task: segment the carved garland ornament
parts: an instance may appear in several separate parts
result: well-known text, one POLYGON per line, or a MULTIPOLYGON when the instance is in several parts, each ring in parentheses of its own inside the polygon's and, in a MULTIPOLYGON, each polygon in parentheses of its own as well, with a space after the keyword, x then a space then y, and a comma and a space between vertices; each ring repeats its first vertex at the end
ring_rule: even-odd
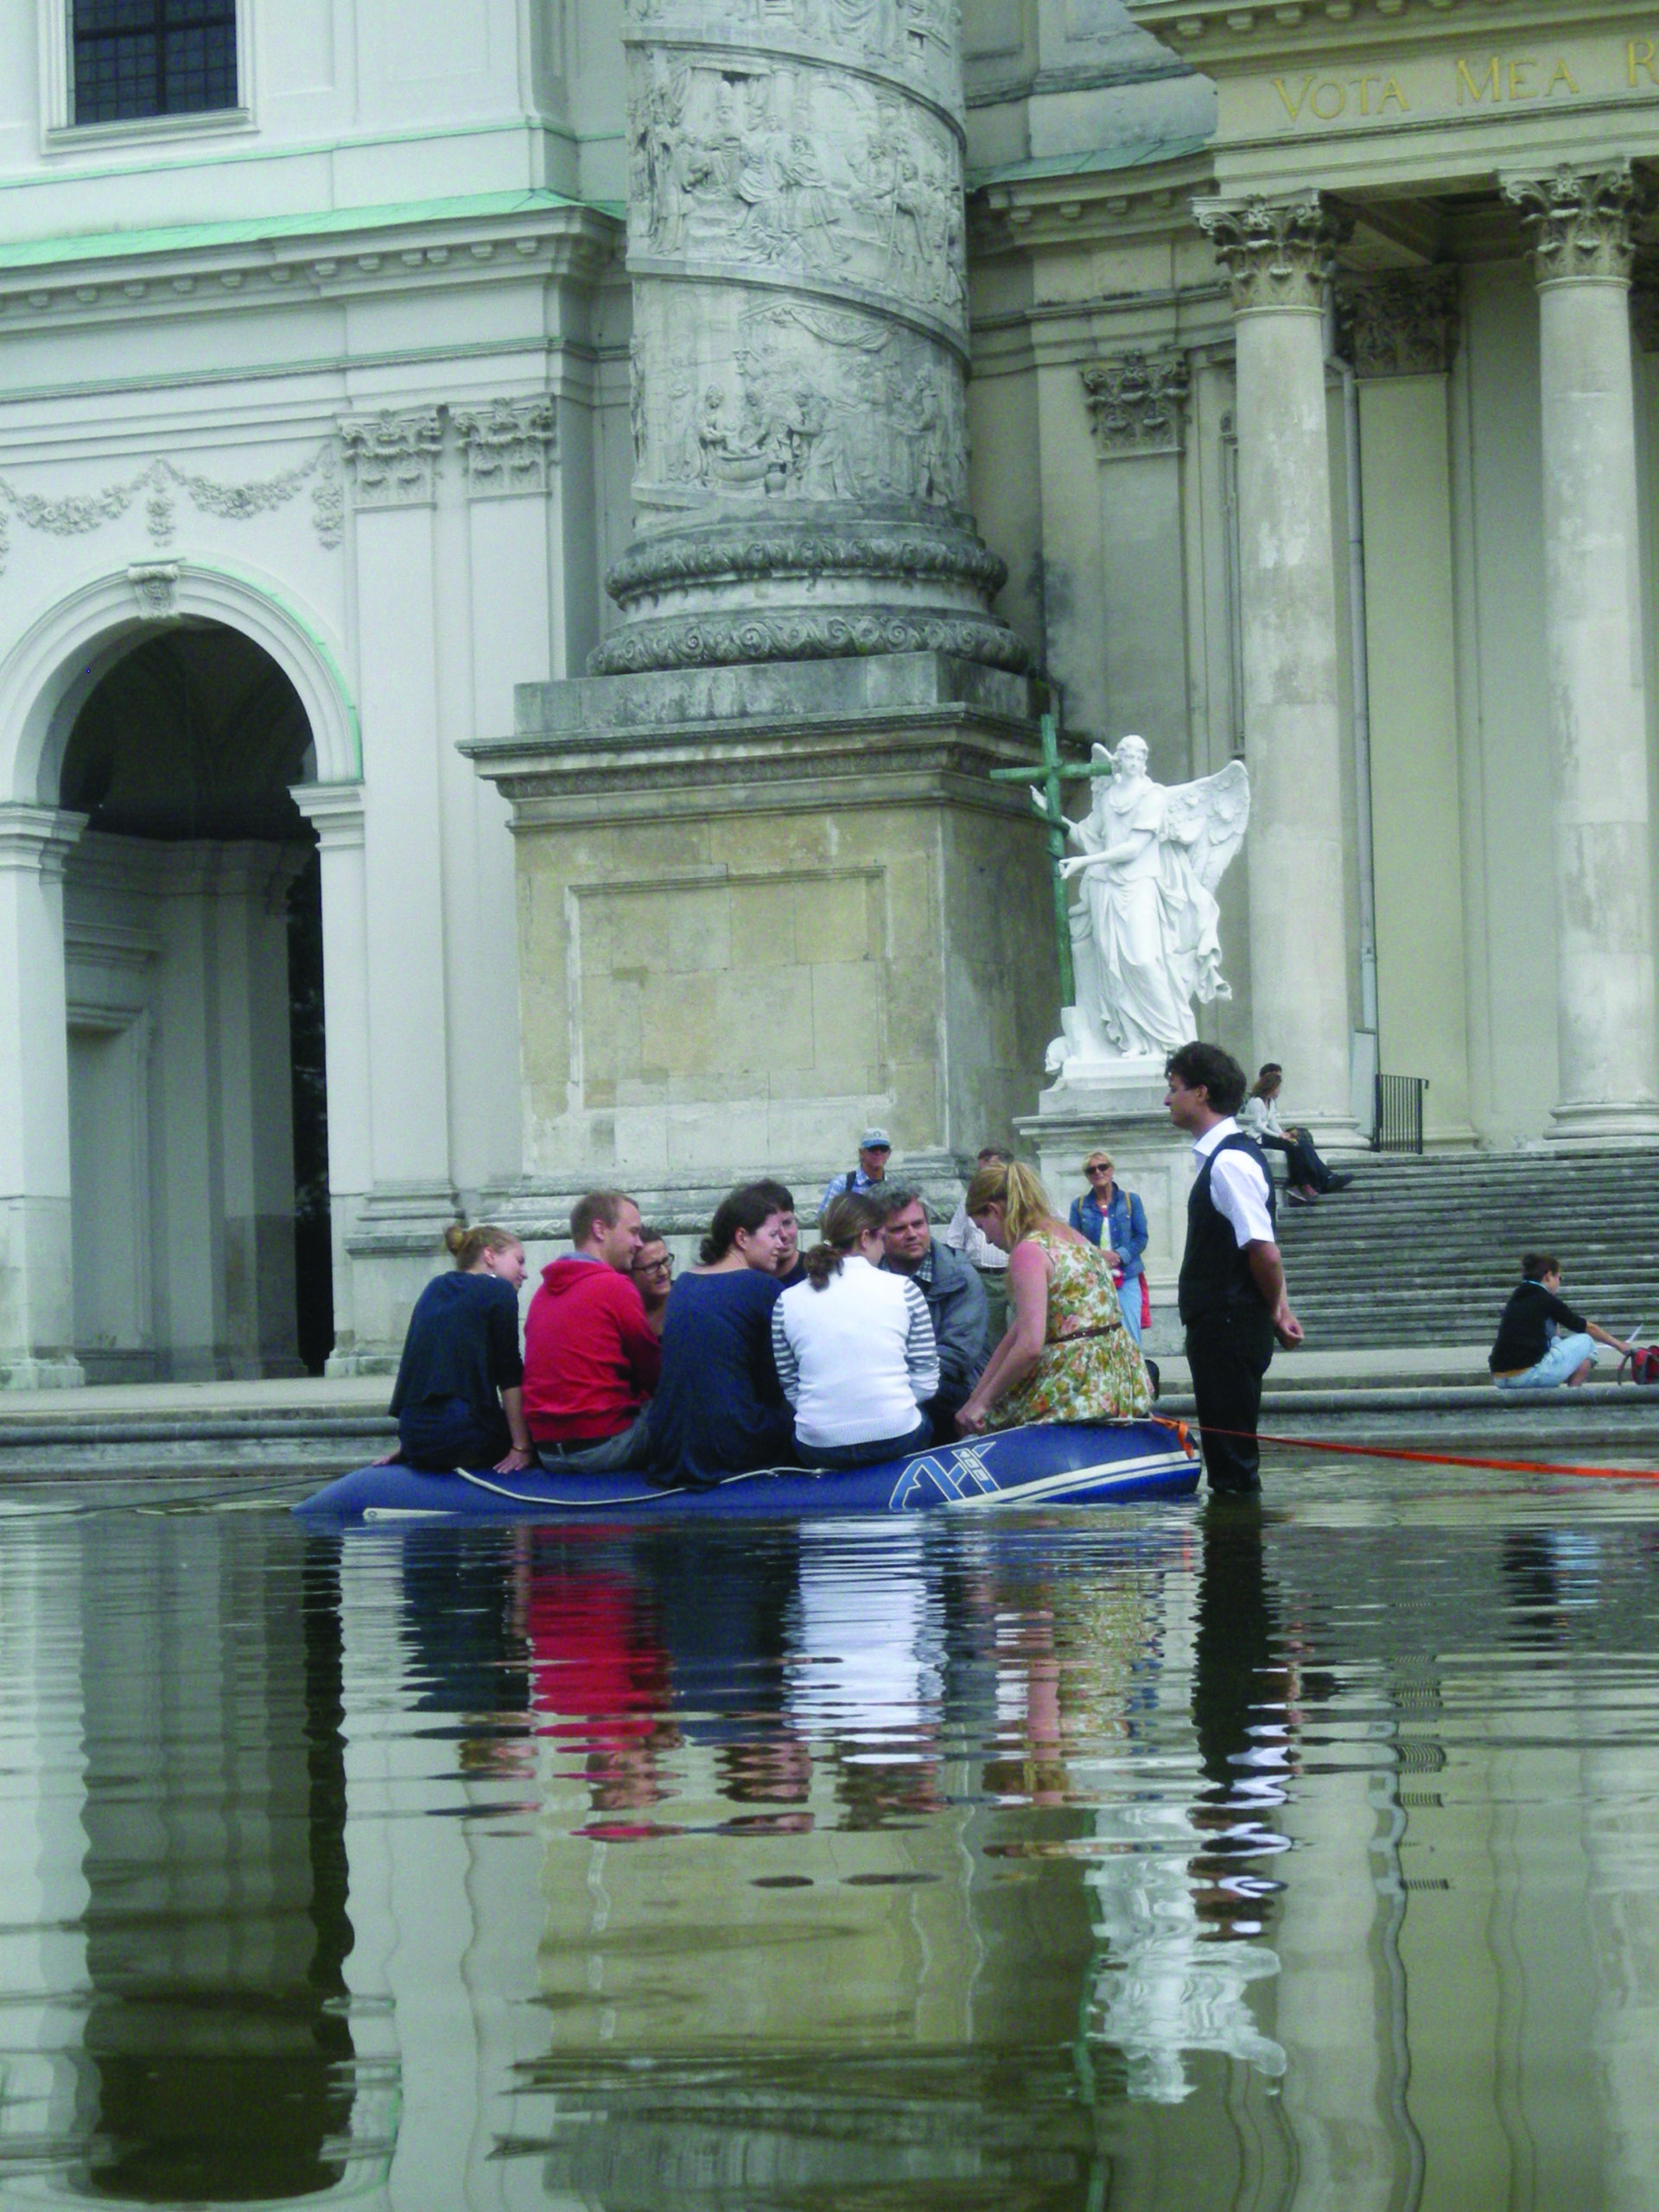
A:
POLYGON ((631 674, 652 670, 699 667, 783 659, 799 660, 932 651, 1023 674, 1032 664, 1029 650, 1014 632, 991 620, 880 613, 845 615, 782 613, 776 615, 696 616, 655 623, 639 623, 620 630, 589 656, 588 671, 592 675, 631 674))
POLYGON ((1361 379, 1448 372, 1455 357, 1459 334, 1459 276, 1455 267, 1420 271, 1395 271, 1341 282, 1337 300, 1345 349, 1361 379))
POLYGON ((131 478, 91 493, 52 499, 22 491, 0 476, 0 572, 3 572, 10 549, 9 513, 29 530, 60 537, 85 536, 123 518, 144 493, 146 532, 157 546, 166 547, 176 533, 175 490, 181 491, 198 510, 228 520, 249 520, 284 505, 310 484, 314 526, 321 543, 329 549, 339 544, 342 524, 334 443, 327 441, 307 460, 265 480, 226 484, 157 458, 131 478))
POLYGON ((1151 353, 1135 349, 1083 367, 1081 375, 1102 457, 1110 459, 1145 455, 1179 454, 1182 446, 1185 404, 1191 383, 1186 354, 1173 348, 1151 353))
POLYGON ((1228 276, 1235 313, 1275 308, 1318 311, 1333 256, 1351 227, 1351 219, 1328 208, 1316 191, 1277 202, 1255 194, 1238 202, 1200 199, 1193 203, 1194 219, 1211 240, 1228 276))
POLYGON ((1634 226, 1647 196, 1637 183, 1626 158, 1605 168, 1590 171, 1563 163, 1551 176, 1503 178, 1503 195, 1522 210, 1523 220, 1533 232, 1535 277, 1540 286, 1562 281, 1629 281, 1634 258, 1634 226))

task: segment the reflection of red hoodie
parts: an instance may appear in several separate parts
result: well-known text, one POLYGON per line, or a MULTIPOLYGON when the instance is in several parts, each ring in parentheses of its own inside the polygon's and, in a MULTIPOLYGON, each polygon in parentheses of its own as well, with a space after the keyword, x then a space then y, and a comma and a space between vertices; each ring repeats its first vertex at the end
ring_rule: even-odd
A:
POLYGON ((633 1281, 603 1262, 581 1255, 566 1255, 550 1263, 531 1302, 525 1323, 524 1404, 532 1439, 558 1444, 601 1441, 627 1429, 656 1386, 660 1368, 661 1344, 647 1325, 640 1294, 633 1281))

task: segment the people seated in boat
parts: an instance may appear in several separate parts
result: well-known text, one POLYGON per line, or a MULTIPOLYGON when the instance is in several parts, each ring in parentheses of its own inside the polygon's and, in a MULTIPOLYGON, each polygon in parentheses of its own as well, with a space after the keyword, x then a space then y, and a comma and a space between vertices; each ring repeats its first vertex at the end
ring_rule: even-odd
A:
POLYGON ((779 1214, 777 1278, 782 1288, 787 1288, 805 1279, 805 1270, 799 1248, 799 1224, 793 1195, 788 1187, 774 1179, 766 1178, 752 1186, 772 1195, 778 1206, 779 1214))
POLYGON ((525 1255, 519 1240, 494 1225, 453 1224, 444 1236, 455 1268, 427 1284, 411 1314, 390 1408, 398 1423, 399 1448, 391 1457, 419 1471, 444 1472, 462 1469, 518 1471, 532 1464, 535 1457, 524 1407, 524 1365, 519 1349, 518 1293, 525 1276, 525 1255))
POLYGON ((931 1422, 922 1409, 940 1389, 938 1356, 925 1300, 913 1279, 881 1271, 885 1246, 880 1205, 868 1194, 849 1192, 832 1199, 823 1222, 822 1240, 805 1255, 806 1280, 783 1293, 772 1313, 772 1341, 780 1382, 793 1409, 797 1454, 809 1465, 827 1470, 855 1468, 923 1449, 931 1441, 931 1422))
POLYGON ((1516 1389, 1580 1386, 1588 1379, 1597 1362, 1598 1342, 1626 1357, 1633 1347, 1569 1307, 1561 1298, 1561 1262, 1553 1254, 1535 1252, 1522 1255, 1522 1280, 1508 1300, 1488 1363, 1499 1389, 1516 1389))
POLYGON ((940 1380, 938 1391, 924 1408, 932 1423, 935 1443, 957 1442, 956 1414, 979 1378, 989 1357, 988 1294, 976 1269, 931 1231, 925 1200, 918 1191, 900 1185, 883 1192, 884 1269, 910 1279, 922 1292, 933 1328, 939 1361, 940 1380))
POLYGON ((573 1207, 570 1227, 573 1251, 547 1265, 526 1316, 524 1388, 525 1416, 539 1457, 548 1468, 606 1473, 644 1465, 647 1446, 645 1408, 658 1378, 663 1348, 649 1325, 631 1266, 643 1238, 636 1203, 620 1192, 602 1191, 587 1194, 573 1207))
POLYGON ((657 1477, 709 1483, 722 1476, 791 1462, 791 1418, 778 1376, 772 1349, 771 1320, 782 1290, 775 1269, 783 1248, 782 1214, 773 1186, 758 1184, 737 1188, 721 1202, 701 1249, 701 1263, 677 1281, 668 1302, 661 1373, 649 1414, 650 1465, 657 1477))
POLYGON ((1058 1218, 1035 1172, 1018 1162, 989 1166, 976 1172, 966 1197, 969 1215, 991 1240, 1009 1253, 1009 1294, 1013 1314, 1007 1329, 957 1418, 963 1433, 1043 1422, 1090 1422, 1143 1416, 1150 1411, 1154 1390, 1141 1354, 1125 1327, 1111 1268, 1093 1243, 1058 1218))
POLYGON ((642 1229, 642 1242, 631 1263, 629 1273, 640 1294, 647 1324, 659 1340, 663 1335, 666 1309, 676 1265, 664 1239, 654 1230, 642 1229))

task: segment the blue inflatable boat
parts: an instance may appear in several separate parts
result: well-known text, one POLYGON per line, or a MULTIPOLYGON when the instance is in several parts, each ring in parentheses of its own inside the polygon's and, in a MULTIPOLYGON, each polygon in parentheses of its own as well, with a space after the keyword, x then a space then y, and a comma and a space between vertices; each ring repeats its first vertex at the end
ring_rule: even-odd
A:
POLYGON ((642 1476, 561 1474, 538 1469, 508 1476, 488 1471, 429 1474, 397 1464, 364 1467, 340 1478, 293 1509, 307 1521, 330 1525, 417 1520, 761 1515, 877 1514, 1121 1503, 1190 1495, 1197 1486, 1199 1462, 1175 1427, 1153 1421, 1108 1425, 1046 1425, 1008 1431, 849 1471, 816 1473, 793 1467, 727 1477, 712 1486, 650 1483, 642 1476))

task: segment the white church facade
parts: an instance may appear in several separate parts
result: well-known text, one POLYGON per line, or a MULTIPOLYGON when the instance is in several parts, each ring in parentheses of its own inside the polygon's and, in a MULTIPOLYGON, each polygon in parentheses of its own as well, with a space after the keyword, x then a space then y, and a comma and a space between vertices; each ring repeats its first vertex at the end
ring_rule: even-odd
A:
POLYGON ((1433 1142, 1646 1144, 1656 1137, 1650 777, 1659 324, 1643 287, 1646 157, 1659 155, 1659 28, 1605 0, 1253 7, 1170 0, 0 0, 0 1379, 14 1385, 384 1366, 457 1209, 550 1240, 574 1191, 621 1181, 674 1230, 735 1176, 769 1170, 814 1191, 870 1118, 934 1181, 1033 1109, 1058 1011, 1046 857, 1018 782, 1046 704, 1073 741, 1143 731, 1162 781, 1249 766, 1252 829, 1222 895, 1223 965, 1236 994, 1204 1019, 1241 1057, 1281 1058, 1300 1115, 1340 1141, 1369 1066, 1426 1078, 1433 1142))

